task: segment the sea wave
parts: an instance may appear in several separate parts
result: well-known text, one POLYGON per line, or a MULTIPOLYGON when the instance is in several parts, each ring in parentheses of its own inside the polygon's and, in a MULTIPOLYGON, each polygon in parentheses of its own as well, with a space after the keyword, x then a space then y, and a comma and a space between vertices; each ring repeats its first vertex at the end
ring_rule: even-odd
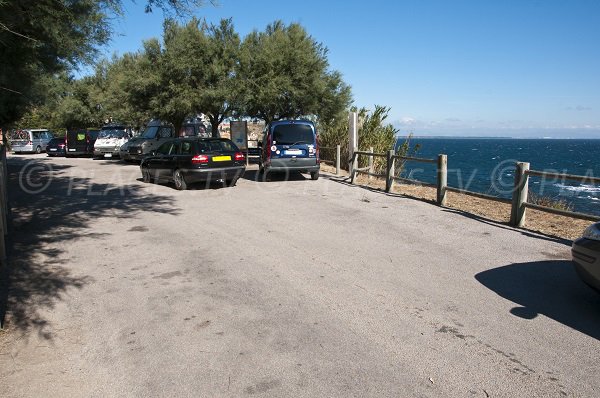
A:
POLYGON ((556 183, 552 185, 562 190, 564 190, 574 192, 600 193, 600 186, 594 185, 588 185, 584 184, 577 186, 568 185, 557 183, 556 183))

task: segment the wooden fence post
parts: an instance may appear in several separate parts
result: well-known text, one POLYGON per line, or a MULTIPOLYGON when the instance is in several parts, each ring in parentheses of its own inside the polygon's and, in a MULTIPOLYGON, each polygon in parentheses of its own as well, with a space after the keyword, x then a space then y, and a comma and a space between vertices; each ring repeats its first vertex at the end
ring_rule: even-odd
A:
POLYGON ((525 204, 528 198, 528 187, 529 177, 528 173, 530 166, 530 164, 526 162, 517 162, 516 165, 515 180, 515 184, 513 192, 511 215, 510 223, 514 226, 519 227, 524 226, 526 218, 526 209, 525 204))
POLYGON ((358 163, 358 156, 356 152, 358 151, 358 148, 354 148, 353 153, 351 160, 351 165, 350 170, 351 178, 350 183, 353 184, 354 179, 357 173, 358 163))
POLYGON ((393 186, 395 170, 395 165, 394 167, 395 161, 394 157, 395 153, 394 150, 390 150, 387 152, 386 161, 387 159, 386 168, 386 187, 385 191, 389 193, 392 190, 393 186))
MULTIPOLYGON (((374 173, 374 158, 373 156, 369 156, 368 162, 369 172, 368 180, 372 180, 373 177, 370 175, 374 173)), ((374 150, 373 147, 370 147, 369 150, 370 153, 373 153, 374 150)))
POLYGON ((446 194, 447 190, 447 155, 443 154, 439 154, 437 162, 437 204, 440 206, 446 206, 447 196, 446 194))
POLYGON ((338 176, 340 175, 341 157, 341 146, 338 144, 336 147, 336 175, 338 176))

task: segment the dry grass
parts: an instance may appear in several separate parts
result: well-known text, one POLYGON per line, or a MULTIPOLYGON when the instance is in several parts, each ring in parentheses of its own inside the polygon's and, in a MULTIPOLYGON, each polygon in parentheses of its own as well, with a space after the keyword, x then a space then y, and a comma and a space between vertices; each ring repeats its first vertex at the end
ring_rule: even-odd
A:
MULTIPOLYGON (((525 229, 553 237, 571 240, 577 239, 591 222, 552 214, 531 209, 527 209, 527 216, 525 229)), ((447 192, 447 207, 478 216, 496 222, 507 224, 510 218, 511 208, 510 204, 501 203, 452 192, 447 192)), ((434 205, 436 200, 436 188, 409 184, 402 184, 395 182, 393 191, 408 197, 429 201, 434 205)), ((385 183, 382 179, 373 178, 369 180, 367 176, 358 176, 354 183, 381 189, 385 189, 385 183)), ((335 173, 335 168, 322 164, 323 171, 335 173)))

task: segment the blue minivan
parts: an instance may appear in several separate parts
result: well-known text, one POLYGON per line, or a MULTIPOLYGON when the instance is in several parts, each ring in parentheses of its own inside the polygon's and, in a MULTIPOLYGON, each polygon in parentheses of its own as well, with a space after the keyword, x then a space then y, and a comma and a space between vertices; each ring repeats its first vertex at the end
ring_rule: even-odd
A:
POLYGON ((305 120, 281 120, 267 124, 263 133, 259 166, 259 171, 266 176, 272 172, 283 172, 287 173, 294 172, 310 173, 312 180, 318 180, 320 168, 319 149, 316 128, 312 122, 305 120))

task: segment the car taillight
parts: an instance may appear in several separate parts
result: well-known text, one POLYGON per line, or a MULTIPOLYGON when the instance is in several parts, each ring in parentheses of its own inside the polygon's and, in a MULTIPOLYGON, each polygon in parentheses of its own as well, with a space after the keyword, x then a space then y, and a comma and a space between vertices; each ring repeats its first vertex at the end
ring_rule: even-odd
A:
POLYGON ((318 137, 317 135, 315 142, 316 140, 316 146, 315 151, 317 163, 318 165, 320 162, 320 146, 318 137))
POLYGON ((243 153, 241 152, 236 152, 234 156, 235 161, 244 161, 245 159, 245 157, 243 153))
POLYGON ((29 141, 27 145, 33 145, 33 142, 31 141, 29 141))
POLYGON ((272 155, 271 150, 272 142, 272 138, 270 134, 267 134, 267 146, 266 148, 267 160, 270 160, 272 155))
POLYGON ((192 164, 199 164, 208 163, 209 159, 207 155, 195 155, 192 159, 192 164))
POLYGON ((59 144, 60 149, 61 148, 64 148, 65 146, 65 144, 59 144))

